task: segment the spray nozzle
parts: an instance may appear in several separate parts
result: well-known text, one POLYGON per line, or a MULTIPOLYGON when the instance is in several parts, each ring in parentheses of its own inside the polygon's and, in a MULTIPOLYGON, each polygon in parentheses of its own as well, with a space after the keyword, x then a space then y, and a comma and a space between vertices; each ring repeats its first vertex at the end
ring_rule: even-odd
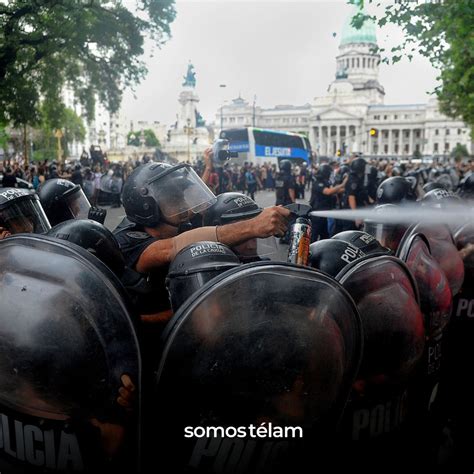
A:
POLYGON ((290 212, 298 217, 309 217, 309 213, 312 211, 312 207, 310 205, 297 203, 294 203, 284 206, 286 209, 290 210, 290 212))

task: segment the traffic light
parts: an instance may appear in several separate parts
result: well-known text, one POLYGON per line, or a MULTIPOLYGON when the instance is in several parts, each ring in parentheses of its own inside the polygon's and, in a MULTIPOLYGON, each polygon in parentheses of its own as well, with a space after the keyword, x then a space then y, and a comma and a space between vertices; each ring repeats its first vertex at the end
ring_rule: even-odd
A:
POLYGON ((370 136, 373 137, 377 137, 378 135, 378 130, 374 128, 371 128, 369 132, 370 136))

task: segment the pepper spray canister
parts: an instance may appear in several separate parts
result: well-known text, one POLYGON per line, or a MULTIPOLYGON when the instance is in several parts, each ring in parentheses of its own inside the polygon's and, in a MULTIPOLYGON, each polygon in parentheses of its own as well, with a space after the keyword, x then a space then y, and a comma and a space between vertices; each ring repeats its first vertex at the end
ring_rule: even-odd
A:
POLYGON ((308 218, 298 217, 291 228, 288 258, 288 262, 301 265, 308 265, 309 255, 309 249, 311 241, 311 235, 312 231, 311 222, 308 218))

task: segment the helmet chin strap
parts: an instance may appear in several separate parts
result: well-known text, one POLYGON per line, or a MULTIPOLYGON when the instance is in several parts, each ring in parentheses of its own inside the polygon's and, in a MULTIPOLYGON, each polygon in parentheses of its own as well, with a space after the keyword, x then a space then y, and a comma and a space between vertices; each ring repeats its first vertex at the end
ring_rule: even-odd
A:
POLYGON ((194 228, 191 222, 187 221, 188 222, 183 222, 178 225, 176 225, 170 222, 163 216, 161 221, 168 225, 177 229, 177 233, 180 234, 184 232, 188 231, 194 228))

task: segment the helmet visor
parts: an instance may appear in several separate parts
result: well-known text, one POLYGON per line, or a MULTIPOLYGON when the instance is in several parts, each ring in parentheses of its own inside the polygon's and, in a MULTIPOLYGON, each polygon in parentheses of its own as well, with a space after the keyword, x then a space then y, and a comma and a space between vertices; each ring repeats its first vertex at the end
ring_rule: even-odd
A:
POLYGON ((210 207, 216 201, 216 197, 196 173, 193 169, 186 165, 179 165, 163 175, 160 175, 148 182, 154 185, 149 187, 149 192, 159 205, 161 212, 165 218, 172 218, 178 216, 186 216, 191 211, 196 214, 200 213, 210 207))
POLYGON ((0 210, 0 227, 3 227, 13 234, 24 233, 37 233, 39 234, 46 233, 51 227, 42 207, 37 199, 31 198, 21 199, 11 203, 8 207, 0 210))
POLYGON ((89 214, 89 210, 91 206, 89 202, 82 189, 78 185, 77 189, 73 189, 69 194, 69 192, 65 194, 65 198, 66 204, 72 214, 74 219, 87 219, 89 214))

